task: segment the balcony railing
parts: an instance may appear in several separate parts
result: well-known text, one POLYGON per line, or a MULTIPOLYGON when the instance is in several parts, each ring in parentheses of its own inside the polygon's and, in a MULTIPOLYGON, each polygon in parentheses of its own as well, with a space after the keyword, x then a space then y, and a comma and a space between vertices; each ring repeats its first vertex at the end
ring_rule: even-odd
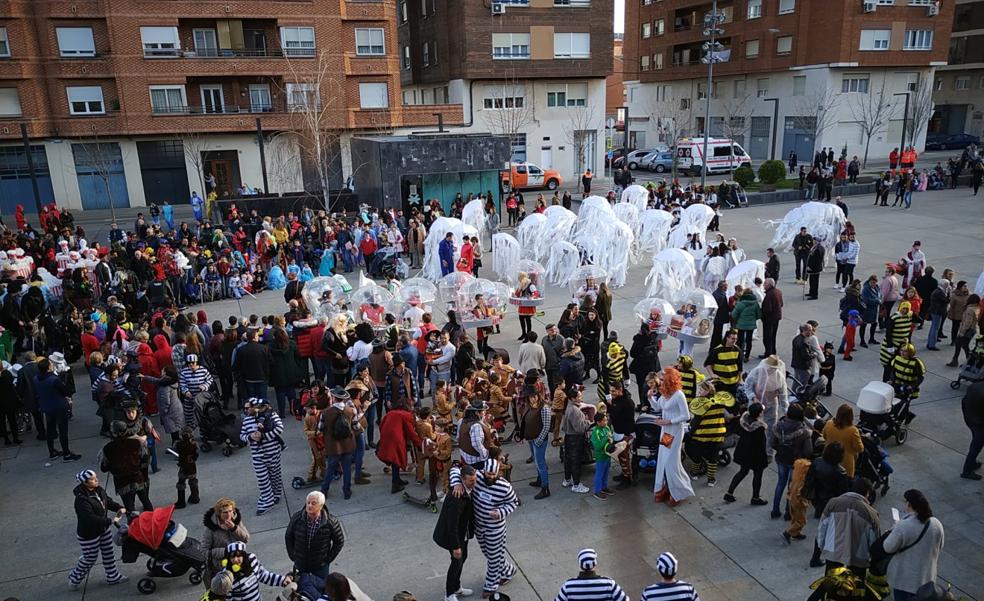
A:
POLYGON ((281 58, 285 55, 281 49, 228 49, 206 48, 198 48, 181 53, 186 58, 281 58))
POLYGON ((152 106, 152 113, 156 115, 191 115, 195 116, 204 115, 204 116, 234 114, 269 113, 284 112, 284 105, 266 104, 252 104, 243 106, 231 105, 225 105, 221 107, 181 106, 152 106))

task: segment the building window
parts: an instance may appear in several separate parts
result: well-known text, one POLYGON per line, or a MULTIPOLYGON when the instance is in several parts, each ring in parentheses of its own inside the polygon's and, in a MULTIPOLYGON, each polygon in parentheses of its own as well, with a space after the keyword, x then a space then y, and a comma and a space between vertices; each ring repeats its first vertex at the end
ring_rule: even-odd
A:
POLYGON ((430 65, 430 46, 428 42, 425 42, 422 47, 422 63, 425 67, 430 65))
POLYGON ((207 57, 218 57, 217 33, 215 29, 193 29, 193 39, 196 56, 207 57))
POLYGON ((573 83, 563 85, 549 86, 547 93, 547 106, 553 108, 587 106, 587 83, 573 83))
POLYGON ((373 109, 388 108, 389 104, 388 93, 388 84, 384 82, 382 83, 359 83, 360 103, 360 107, 364 109, 373 109))
POLYGON ((483 108, 493 110, 506 109, 516 109, 525 107, 525 89, 521 86, 487 86, 484 93, 483 108))
POLYGON ((769 78, 758 78, 757 81, 757 97, 762 98, 768 96, 769 82, 769 78))
POLYGON ((804 96, 806 92, 806 76, 793 76, 793 96, 804 96))
POLYGON ((359 28, 355 29, 356 49, 358 55, 380 56, 385 55, 384 34, 384 29, 380 28, 359 28))
POLYGON ((779 8, 778 12, 780 15, 785 14, 793 13, 795 10, 795 0, 779 0, 779 8))
POLYGON ((867 94, 869 87, 869 77, 866 73, 862 75, 857 75, 845 76, 842 80, 842 93, 858 93, 867 94))
POLYGON ((734 86, 733 97, 736 99, 744 98, 747 94, 746 87, 746 80, 742 79, 734 80, 734 86))
POLYGON ((435 87, 433 90, 435 104, 447 104, 447 99, 445 95, 445 87, 435 87))
POLYGON ((19 99, 18 88, 0 88, 0 116, 5 117, 16 117, 22 115, 22 110, 19 99))
POLYGON ((180 43, 177 27, 141 27, 140 30, 145 57, 174 57, 180 54, 180 43))
POLYGON ((644 72, 650 70, 650 55, 642 55, 640 58, 640 70, 644 72))
POLYGON ((315 56, 315 33, 313 27, 281 27, 281 38, 285 56, 304 57, 311 57, 315 56))
POLYGON ((895 0, 877 0, 877 4, 880 5, 893 5, 895 4, 895 0))
POLYGON ((759 54, 759 40, 750 40, 746 42, 745 49, 745 54, 746 58, 756 58, 759 54))
POLYGON ((932 50, 933 30, 929 30, 907 30, 905 34, 905 38, 903 50, 932 50))
POLYGON ((406 23, 408 20, 408 11, 407 0, 401 0, 399 7, 399 17, 400 23, 406 23))
POLYGON ((659 36, 664 35, 665 31, 665 20, 661 18, 655 21, 655 35, 659 36))
POLYGON ((776 49, 777 55, 787 55, 791 53, 792 48, 793 36, 782 36, 777 38, 776 43, 776 49))
POLYGON ((760 18, 762 15, 762 0, 748 0, 747 11, 747 19, 751 19, 760 18))
POLYGON ((936 78, 934 82, 934 90, 937 91, 941 91, 943 88, 943 80, 940 78, 936 78))
POLYGON ((291 110, 316 109, 320 107, 320 95, 316 85, 308 83, 288 83, 286 93, 288 109, 291 110))
POLYGON ((663 69, 664 64, 663 63, 663 53, 654 53, 653 56, 653 61, 654 69, 659 70, 663 69))
POLYGON ((699 100, 706 99, 707 93, 706 83, 701 82, 697 84, 697 99, 699 100))
POLYGON ((428 10, 427 6, 428 0, 420 0, 420 14, 422 18, 426 18, 428 15, 428 10))
POLYGON ((407 70, 411 68, 411 50, 409 46, 403 46, 403 68, 407 70))
POLYGON ((261 112, 271 112, 273 108, 270 88, 268 84, 250 84, 248 88, 250 103, 250 111, 254 113, 261 112))
POLYGON ((439 57, 437 47, 438 49, 438 45, 436 39, 430 43, 431 54, 430 61, 430 65, 437 65, 439 57))
POLYGON ((92 29, 89 27, 57 27, 56 32, 60 55, 64 57, 94 57, 96 54, 92 29))
POLYGON ((891 30, 887 29, 861 29, 859 50, 888 50, 891 36, 891 30))
POLYGON ((649 21, 642 24, 642 39, 649 39, 652 35, 652 25, 649 21))
POLYGON ((426 105, 433 104, 431 95, 431 90, 427 89, 423 89, 421 92, 421 104, 426 105))
POLYGON ((590 33, 554 33, 554 58, 590 58, 590 33))
POLYGON ((100 115, 105 114, 105 109, 103 99, 103 92, 101 86, 80 86, 76 87, 67 87, 66 91, 71 115, 100 115))
POLYGON ((9 40, 6 27, 0 27, 0 57, 9 57, 12 55, 10 53, 9 40))
POLYGON ((156 114, 163 114, 184 113, 188 111, 185 86, 181 85, 174 85, 170 86, 149 86, 152 112, 156 114))
POLYGON ((967 76, 956 77, 954 83, 954 89, 958 91, 967 90, 970 88, 970 78, 971 77, 967 76))
POLYGON ((530 33, 492 33, 493 59, 529 59, 530 33))
POLYGON ((411 100, 412 98, 410 90, 402 90, 402 104, 405 106, 412 104, 411 100))

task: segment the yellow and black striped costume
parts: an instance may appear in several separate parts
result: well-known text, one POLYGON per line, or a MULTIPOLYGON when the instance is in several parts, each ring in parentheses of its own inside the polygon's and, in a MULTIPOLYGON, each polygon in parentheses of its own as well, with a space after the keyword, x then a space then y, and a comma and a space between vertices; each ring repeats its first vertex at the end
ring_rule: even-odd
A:
POLYGON ((879 348, 879 360, 883 367, 887 368, 891 365, 892 359, 897 355, 897 346, 892 345, 888 337, 885 337, 882 341, 879 348))
POLYGON ((704 374, 695 369, 691 369, 687 370, 680 369, 679 372, 682 379, 682 391, 688 400, 696 399, 698 386, 705 378, 704 374))
POLYGON ((897 313, 891 317, 886 337, 892 346, 898 347, 911 341, 913 321, 911 314, 904 315, 897 313))
POLYGON ((910 387, 911 391, 910 399, 916 399, 919 395, 919 387, 924 377, 926 370, 924 363, 917 357, 908 358, 898 355, 892 361, 893 381, 898 385, 904 385, 910 387))
POLYGON ((742 351, 738 346, 728 347, 722 344, 710 351, 704 363, 705 367, 709 365, 719 382, 718 388, 724 388, 730 391, 736 387, 740 379, 742 367, 742 351))
POLYGON ((627 354, 623 347, 619 346, 620 351, 615 358, 609 358, 603 369, 602 377, 599 378, 597 388, 599 400, 604 401, 606 397, 610 392, 611 384, 615 382, 622 382, 628 378, 628 373, 626 368, 627 354))
POLYGON ((734 406, 735 398, 728 392, 717 392, 713 397, 696 397, 687 404, 694 416, 691 422, 690 439, 687 447, 688 453, 694 464, 691 471, 692 475, 706 473, 709 482, 716 481, 720 445, 724 442, 727 431, 726 426, 726 408, 734 406))

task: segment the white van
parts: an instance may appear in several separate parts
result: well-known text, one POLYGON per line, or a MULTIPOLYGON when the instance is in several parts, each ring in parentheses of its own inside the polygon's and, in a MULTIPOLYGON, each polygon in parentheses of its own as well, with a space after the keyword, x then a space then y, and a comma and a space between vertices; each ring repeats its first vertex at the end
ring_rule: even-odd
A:
POLYGON ((725 172, 743 166, 751 167, 751 158, 741 146, 732 140, 723 138, 708 138, 707 143, 707 151, 708 157, 704 158, 704 138, 682 138, 677 143, 678 168, 693 175, 699 175, 706 166, 708 173, 725 172))

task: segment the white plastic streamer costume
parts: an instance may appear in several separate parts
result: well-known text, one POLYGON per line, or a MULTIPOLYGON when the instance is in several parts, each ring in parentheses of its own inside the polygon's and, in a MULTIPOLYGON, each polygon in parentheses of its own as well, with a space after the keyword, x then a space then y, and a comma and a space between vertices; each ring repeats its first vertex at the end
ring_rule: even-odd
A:
POLYGON ((666 211, 658 209, 646 209, 640 216, 640 228, 638 236, 637 246, 640 256, 656 253, 666 248, 669 234, 673 219, 672 215, 666 211))
POLYGON ((770 226, 776 226, 776 232, 770 244, 777 251, 781 249, 787 252, 792 251, 792 244, 801 227, 806 227, 808 232, 813 236, 821 240, 828 256, 832 255, 835 243, 843 229, 847 220, 842 210, 836 204, 812 201, 790 210, 781 221, 772 220, 764 223, 770 226))
POLYGON ((635 184, 629 186, 623 190, 620 200, 621 203, 627 203, 635 206, 640 213, 644 212, 647 208, 649 199, 649 192, 645 187, 635 184))
POLYGON ((733 295, 735 286, 740 285, 745 289, 749 289, 754 287, 754 280, 757 278, 764 280, 765 276, 765 264, 761 261, 752 259, 744 261, 733 267, 727 272, 728 293, 729 297, 733 295))
POLYGON ((578 250, 571 242, 559 241, 552 246, 546 266, 546 277, 548 282, 556 286, 563 286, 567 284, 574 272, 578 267, 580 263, 580 259, 578 250))
POLYGON ((585 251, 587 261, 600 267, 611 276, 610 286, 618 287, 624 285, 630 252, 633 246, 634 236, 631 228, 617 217, 612 207, 605 198, 597 196, 591 196, 583 201, 571 238, 571 242, 585 251))
POLYGON ((680 223, 669 231, 668 248, 683 248, 686 244, 688 234, 698 234, 701 243, 705 243, 705 233, 714 216, 714 210, 709 206, 697 203, 689 206, 681 212, 680 223))
POLYGON ((638 262, 639 256, 639 250, 638 241, 641 230, 641 218, 639 209, 634 204, 624 203, 615 203, 613 209, 619 220, 628 225, 633 234, 634 239, 631 257, 634 263, 638 262))
POLYGON ((712 292, 717 289, 718 283, 726 278, 729 271, 727 258, 719 256, 707 257, 702 272, 702 278, 703 288, 708 291, 712 292))
POLYGON ((501 278, 505 278, 511 276, 515 268, 515 266, 522 257, 522 250, 519 242, 512 235, 505 233, 495 233, 492 237, 492 270, 501 278))
POLYGON ((536 260, 541 260, 550 255, 550 246, 541 246, 542 238, 545 228, 547 219, 544 214, 537 213, 527 214, 516 228, 516 237, 525 253, 529 255, 536 260))
POLYGON ((436 282, 442 277, 439 253, 439 245, 449 231, 454 235, 455 253, 455 262, 458 258, 465 233, 464 225, 460 220, 447 217, 439 217, 433 223, 424 241, 425 251, 425 259, 422 274, 426 279, 436 282))
POLYGON ((464 224, 472 226, 475 230, 475 234, 483 245, 486 242, 488 226, 484 203, 484 199, 480 197, 472 200, 463 207, 461 220, 464 224))
POLYGON ((576 214, 560 205, 551 205, 545 210, 544 215, 546 219, 539 238, 536 242, 536 255, 535 260, 542 261, 549 257, 550 250, 555 243, 562 240, 569 240, 574 227, 579 218, 576 214))
POLYGON ((665 299, 678 306, 684 302, 691 290, 696 284, 696 270, 693 256, 678 248, 668 248, 657 253, 653 260, 653 266, 645 281, 648 286, 647 296, 665 299))

